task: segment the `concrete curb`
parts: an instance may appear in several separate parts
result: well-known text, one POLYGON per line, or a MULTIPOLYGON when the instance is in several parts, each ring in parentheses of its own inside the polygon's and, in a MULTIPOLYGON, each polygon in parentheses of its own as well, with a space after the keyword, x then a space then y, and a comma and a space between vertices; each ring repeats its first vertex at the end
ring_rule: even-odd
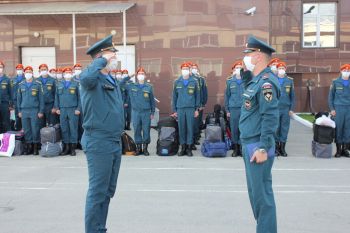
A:
POLYGON ((313 124, 310 122, 300 117, 296 114, 295 113, 290 117, 293 119, 307 127, 311 128, 311 129, 313 128, 313 124))

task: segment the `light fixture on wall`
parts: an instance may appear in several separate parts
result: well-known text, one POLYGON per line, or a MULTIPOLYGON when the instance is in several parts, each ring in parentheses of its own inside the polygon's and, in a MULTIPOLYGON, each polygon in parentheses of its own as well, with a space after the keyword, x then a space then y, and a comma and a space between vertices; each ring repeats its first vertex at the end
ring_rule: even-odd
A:
POLYGON ((33 35, 36 39, 37 38, 40 36, 40 33, 38 32, 34 32, 33 35))
POLYGON ((110 34, 111 32, 111 35, 115 36, 117 34, 116 30, 111 30, 110 34))

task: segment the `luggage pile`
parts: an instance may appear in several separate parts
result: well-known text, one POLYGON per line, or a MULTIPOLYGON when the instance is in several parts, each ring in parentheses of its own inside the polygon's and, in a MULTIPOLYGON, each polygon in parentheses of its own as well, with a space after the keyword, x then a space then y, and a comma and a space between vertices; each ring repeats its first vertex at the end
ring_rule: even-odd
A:
MULTIPOLYGON (((332 125, 326 124, 321 124, 323 123, 317 119, 323 117, 323 114, 317 114, 320 116, 316 118, 316 122, 313 126, 313 134, 312 149, 312 154, 317 158, 331 158, 332 156, 332 144, 334 140, 335 136, 335 129, 332 125)), ((331 121, 332 120, 327 117, 327 121, 331 121)))
POLYGON ((226 142, 224 140, 226 133, 226 125, 224 119, 221 117, 217 119, 213 119, 212 117, 208 117, 206 121, 207 125, 205 131, 205 139, 201 147, 201 152, 203 156, 208 157, 226 157, 227 151, 228 150, 226 142))
POLYGON ((179 138, 178 125, 176 119, 170 116, 160 119, 158 123, 158 136, 156 152, 158 156, 169 156, 176 155, 179 149, 179 138))
POLYGON ((59 124, 57 124, 53 126, 48 126, 43 128, 40 130, 41 144, 41 149, 39 153, 40 156, 45 157, 55 157, 60 155, 64 149, 62 145, 61 136, 61 129, 59 124))

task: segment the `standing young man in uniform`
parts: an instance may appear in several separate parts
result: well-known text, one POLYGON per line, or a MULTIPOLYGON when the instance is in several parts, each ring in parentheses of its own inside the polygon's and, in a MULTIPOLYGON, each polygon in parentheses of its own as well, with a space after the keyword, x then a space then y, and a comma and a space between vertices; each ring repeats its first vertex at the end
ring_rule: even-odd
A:
POLYGON ((245 51, 244 64, 246 70, 242 75, 245 88, 243 96, 243 104, 241 114, 239 127, 241 134, 241 140, 245 165, 248 190, 249 197, 254 216, 257 222, 256 233, 277 233, 276 210, 272 185, 272 176, 271 172, 274 160, 275 152, 275 134, 278 124, 278 101, 280 93, 278 80, 267 65, 271 55, 275 50, 265 43, 252 36, 248 38, 245 51))
POLYGON ((243 66, 242 61, 236 61, 232 66, 232 76, 229 77, 226 82, 225 99, 225 106, 230 123, 231 135, 233 146, 233 150, 232 157, 242 156, 241 148, 241 144, 239 138, 240 133, 239 130, 239 119, 241 114, 242 100, 244 88, 240 72, 243 66))
POLYGON ((93 59, 92 63, 81 73, 80 80, 80 91, 82 111, 84 115, 83 127, 84 131, 81 143, 87 159, 89 178, 89 188, 87 193, 85 211, 85 233, 107 232, 106 223, 110 199, 114 196, 116 189, 118 175, 121 161, 121 134, 124 128, 124 111, 122 98, 120 88, 113 78, 109 76, 109 72, 117 68, 116 50, 112 41, 112 36, 108 36, 90 47, 87 52, 93 59))
POLYGON ((137 70, 136 78, 137 82, 136 83, 132 83, 127 86, 128 92, 130 96, 132 109, 132 119, 134 131, 134 138, 136 145, 136 155, 144 154, 145 156, 149 156, 148 148, 148 144, 151 142, 150 133, 151 120, 153 119, 155 110, 155 103, 153 91, 153 87, 150 83, 145 83, 145 71, 142 67, 137 70))
POLYGON ((281 92, 281 96, 279 100, 279 125, 276 136, 277 141, 276 142, 276 150, 277 148, 276 154, 285 157, 288 155, 285 149, 286 144, 290 125, 290 118, 293 113, 295 97, 294 86, 293 78, 286 75, 286 63, 280 61, 277 65, 277 73, 278 79, 280 86, 281 92))
POLYGON ((40 142, 40 120, 43 116, 45 106, 43 94, 43 89, 41 83, 33 79, 33 67, 28 66, 24 69, 25 75, 25 80, 20 83, 18 88, 17 95, 17 102, 20 119, 21 118, 24 131, 25 142, 26 142, 25 148, 24 155, 28 155, 34 153, 34 155, 38 155, 38 145, 40 142))
POLYGON ((53 106, 54 105, 56 86, 56 80, 52 78, 48 75, 48 66, 45 64, 41 64, 39 67, 40 77, 36 80, 40 82, 41 82, 43 88, 45 107, 43 122, 41 127, 45 127, 47 125, 53 125, 57 123, 55 113, 56 115, 56 111, 53 106))
POLYGON ((328 101, 331 114, 335 117, 336 129, 336 137, 335 141, 337 150, 335 156, 337 158, 344 156, 349 157, 350 145, 350 87, 349 83, 350 69, 350 64, 345 64, 340 67, 341 76, 334 80, 330 88, 328 101))
POLYGON ((12 98, 11 81, 6 75, 4 71, 5 67, 5 65, 1 60, 0 63, 0 94, 1 96, 0 101, 1 99, 0 106, 0 133, 2 133, 6 132, 10 130, 10 111, 12 108, 12 98))
POLYGON ((22 64, 18 64, 16 67, 16 75, 12 80, 12 90, 13 100, 13 104, 15 111, 15 130, 21 130, 22 128, 21 120, 18 115, 17 97, 17 93, 19 85, 24 79, 24 68, 22 64))
POLYGON ((200 100, 200 91, 198 82, 190 75, 190 65, 187 63, 183 63, 181 66, 181 76, 176 80, 174 82, 172 97, 172 107, 174 115, 178 117, 179 133, 180 145, 181 143, 181 149, 178 155, 183 156, 187 154, 189 156, 193 156, 192 149, 194 145, 193 143, 194 127, 194 121, 196 117, 198 117, 199 112, 200 100))
POLYGON ((64 150, 62 151, 61 155, 68 155, 75 156, 76 154, 75 150, 77 146, 78 140, 78 124, 79 116, 81 112, 81 108, 79 91, 79 84, 75 81, 72 80, 72 68, 65 68, 63 71, 64 81, 57 84, 57 87, 54 106, 58 115, 60 116, 60 121, 64 146, 64 150))

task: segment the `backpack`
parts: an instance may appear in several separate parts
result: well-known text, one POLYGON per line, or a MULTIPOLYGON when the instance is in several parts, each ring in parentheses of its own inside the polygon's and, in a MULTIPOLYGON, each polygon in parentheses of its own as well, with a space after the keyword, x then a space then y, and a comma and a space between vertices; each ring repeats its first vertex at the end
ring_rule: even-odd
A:
POLYGON ((202 145, 201 148, 201 152, 203 156, 208 157, 226 157, 227 152, 226 143, 224 142, 209 142, 205 140, 202 145))
POLYGON ((331 128, 333 127, 318 125, 314 124, 313 129, 314 136, 313 138, 315 142, 322 144, 330 144, 334 141, 335 135, 335 130, 337 129, 331 128))
POLYGON ((59 156, 63 149, 62 147, 62 143, 60 142, 55 143, 47 142, 43 144, 42 144, 40 152, 39 151, 40 156, 45 157, 54 157, 59 156))
POLYGON ((222 142, 223 140, 223 133, 221 127, 217 125, 208 125, 205 130, 205 140, 209 142, 222 142))
POLYGON ((121 136, 122 146, 122 154, 127 155, 135 155, 136 153, 136 144, 132 138, 125 132, 123 132, 121 136))
POLYGON ((178 132, 176 128, 172 127, 161 127, 158 131, 157 150, 157 154, 161 156, 169 156, 177 154, 179 147, 178 132))

